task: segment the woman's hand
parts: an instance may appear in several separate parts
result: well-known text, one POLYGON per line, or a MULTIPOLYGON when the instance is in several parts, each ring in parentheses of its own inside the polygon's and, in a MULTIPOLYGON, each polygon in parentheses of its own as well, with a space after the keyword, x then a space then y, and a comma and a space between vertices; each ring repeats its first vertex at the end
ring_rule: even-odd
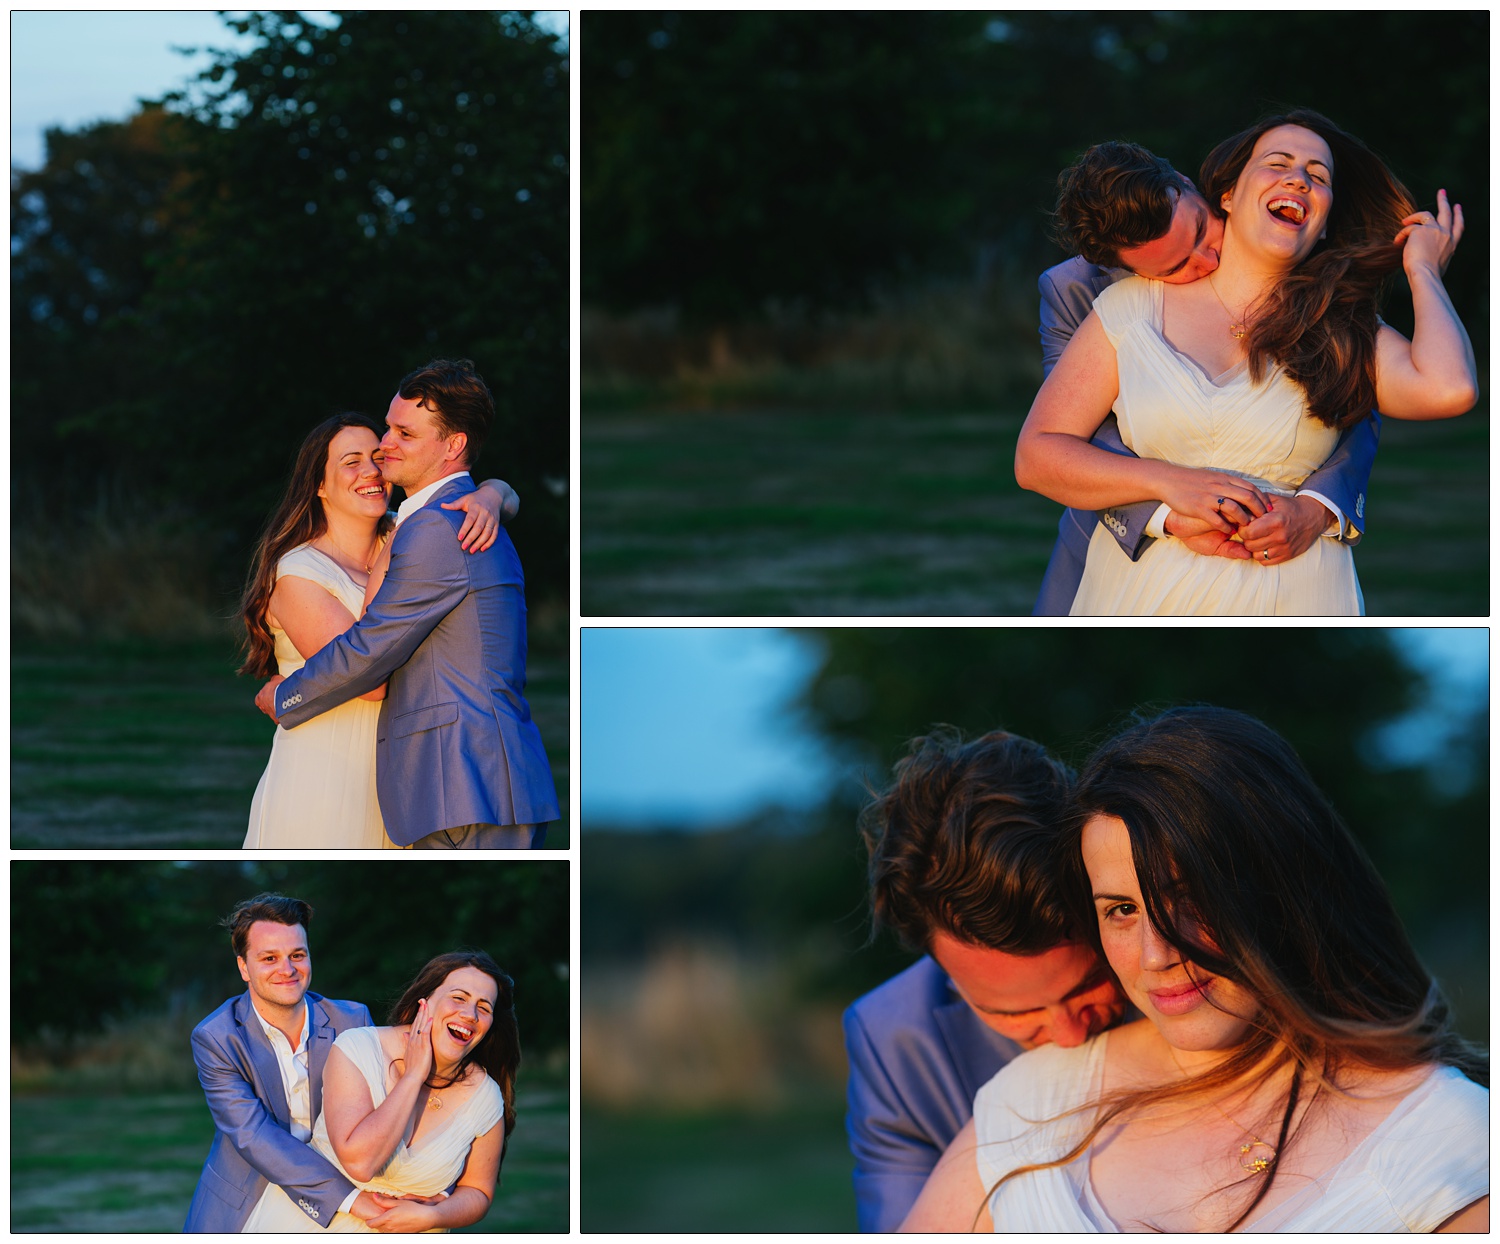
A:
POLYGON ((1207 527, 1227 535, 1267 513, 1271 507, 1266 495, 1253 484, 1241 477, 1228 472, 1184 467, 1163 463, 1159 465, 1160 477, 1159 498, 1177 514, 1204 523, 1207 527))
POLYGON ((366 1225, 376 1231, 386 1233, 415 1233, 429 1230, 442 1224, 440 1217, 432 1206, 416 1200, 404 1200, 397 1205, 377 1216, 366 1221, 366 1225))
POLYGON ((442 503, 440 508, 465 511, 465 519, 458 532, 458 538, 462 548, 470 553, 486 551, 494 543, 502 523, 515 515, 519 508, 519 497, 503 480, 489 480, 481 484, 472 492, 452 502, 442 503))
POLYGON ((1427 269, 1434 271, 1440 276, 1445 272, 1464 230, 1463 215, 1461 205, 1450 206, 1446 190, 1440 189, 1437 194, 1437 213, 1419 211, 1403 219, 1403 227, 1395 237, 1394 244, 1403 247, 1403 265, 1409 277, 1416 271, 1427 269))
POLYGON ((418 1083, 424 1083, 431 1073, 434 1063, 434 1055, 431 1037, 431 1017, 426 998, 418 1002, 417 1012, 410 1026, 403 1056, 404 1062, 403 1078, 414 1075, 418 1077, 418 1083))

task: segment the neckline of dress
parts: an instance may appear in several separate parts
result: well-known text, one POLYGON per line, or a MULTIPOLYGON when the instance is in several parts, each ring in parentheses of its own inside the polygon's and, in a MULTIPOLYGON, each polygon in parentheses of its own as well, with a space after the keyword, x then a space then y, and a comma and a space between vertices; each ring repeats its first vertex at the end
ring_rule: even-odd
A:
MULTIPOLYGON (((1298 1211, 1303 1200, 1314 1191, 1320 1196, 1327 1195, 1326 1181, 1337 1175, 1381 1137, 1383 1133, 1418 1104, 1423 1097, 1430 1093, 1447 1067, 1436 1063, 1423 1079, 1392 1108, 1370 1132, 1330 1169, 1310 1178, 1305 1186, 1289 1197, 1264 1210, 1254 1219, 1238 1228, 1237 1234, 1275 1230, 1276 1216, 1298 1211)), ((1090 1211, 1117 1234, 1125 1232, 1107 1210, 1097 1192, 1092 1177, 1091 1149, 1084 1152, 1083 1184, 1090 1211)), ((1101 1092, 1104 1073, 1104 1048, 1101 1040, 1097 1064, 1090 1072, 1091 1091, 1095 1097, 1101 1092)))
POLYGON ((1248 359, 1242 359, 1216 376, 1210 376, 1202 365, 1190 355, 1176 347, 1165 335, 1164 322, 1165 282, 1158 281, 1149 283, 1155 287, 1152 291, 1153 299, 1152 314, 1150 325, 1156 337, 1171 354, 1189 366, 1194 374, 1215 390, 1228 389, 1237 377, 1237 373, 1248 373, 1248 359))

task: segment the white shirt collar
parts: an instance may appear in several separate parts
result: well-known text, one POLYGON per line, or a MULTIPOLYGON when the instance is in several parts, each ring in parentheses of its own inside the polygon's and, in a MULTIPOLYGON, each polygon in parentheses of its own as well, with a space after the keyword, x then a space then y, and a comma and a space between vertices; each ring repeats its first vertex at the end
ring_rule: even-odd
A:
POLYGON ((438 489, 455 479, 462 478, 472 480, 470 473, 466 470, 447 475, 408 496, 398 508, 396 519, 397 527, 413 513, 424 506, 438 489))
MULTIPOLYGON (((285 1035, 265 1018, 254 1005, 252 1000, 252 1009, 275 1050, 276 1046, 276 1037, 280 1037, 287 1046, 291 1046, 285 1035)), ((310 1026, 310 1009, 305 997, 302 1006, 304 1012, 300 1038, 296 1047, 292 1052, 299 1055, 307 1048, 310 1026)))

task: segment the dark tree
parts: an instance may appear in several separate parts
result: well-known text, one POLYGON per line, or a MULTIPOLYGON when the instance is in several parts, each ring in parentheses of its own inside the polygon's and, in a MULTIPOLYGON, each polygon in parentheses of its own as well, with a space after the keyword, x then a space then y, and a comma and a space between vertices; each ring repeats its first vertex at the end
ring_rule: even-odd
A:
POLYGON ((566 592, 568 436, 568 72, 556 38, 516 12, 345 12, 330 27, 291 13, 255 12, 226 22, 255 41, 247 53, 221 53, 193 99, 175 95, 124 125, 51 136, 47 169, 22 180, 12 198, 17 230, 13 245, 14 393, 34 414, 19 442, 33 452, 60 455, 83 470, 125 473, 141 492, 169 493, 239 539, 221 568, 226 589, 243 579, 246 546, 283 486, 292 455, 308 428, 336 410, 361 409, 382 418, 401 375, 435 356, 472 357, 496 396, 497 417, 477 471, 509 478, 524 497, 513 531, 534 595, 566 592))

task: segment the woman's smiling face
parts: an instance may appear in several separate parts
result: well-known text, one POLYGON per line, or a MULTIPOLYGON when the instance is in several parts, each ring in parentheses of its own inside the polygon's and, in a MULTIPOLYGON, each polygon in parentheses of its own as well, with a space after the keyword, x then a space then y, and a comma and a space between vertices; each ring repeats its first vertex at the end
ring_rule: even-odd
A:
POLYGON ((451 971, 429 1001, 428 1008, 432 1018, 432 1034, 435 1055, 440 1063, 455 1063, 476 1047, 493 1024, 498 987, 493 978, 476 968, 467 966, 451 971))
POLYGON ((1304 260, 1326 231, 1333 203, 1333 158, 1327 143, 1317 133, 1296 125, 1280 125, 1260 136, 1232 191, 1222 196, 1221 205, 1228 214, 1231 235, 1294 264, 1304 260))
MULTIPOLYGON (((1136 872, 1129 833, 1122 819, 1097 814, 1089 820, 1082 831, 1082 855, 1089 879, 1104 953, 1131 1002, 1149 1019, 1172 1047, 1183 1052, 1228 1050, 1242 1043, 1257 1007, 1249 992, 1225 978, 1212 976, 1180 954, 1149 922, 1136 872)), ((1181 930, 1199 941, 1212 942, 1211 934, 1198 928, 1181 930)))
POLYGON ((380 442, 372 430, 352 425, 341 428, 330 441, 324 479, 317 493, 327 507, 366 519, 383 517, 389 506, 390 486, 384 479, 375 456, 380 442))

